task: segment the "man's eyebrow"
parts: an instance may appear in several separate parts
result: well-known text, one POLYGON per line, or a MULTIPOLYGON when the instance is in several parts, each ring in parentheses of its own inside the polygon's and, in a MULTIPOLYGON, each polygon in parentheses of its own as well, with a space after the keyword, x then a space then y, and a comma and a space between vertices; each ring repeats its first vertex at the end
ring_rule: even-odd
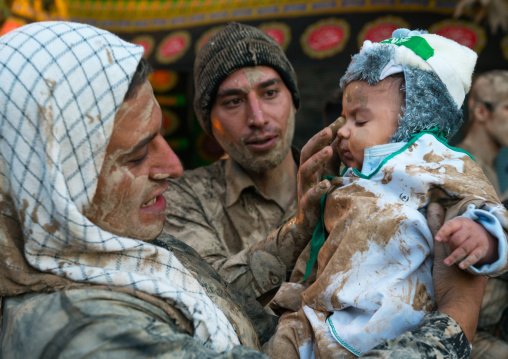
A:
MULTIPOLYGON (((245 91, 239 88, 235 88, 233 89, 229 89, 219 90, 217 93, 216 98, 222 98, 230 96, 237 95, 236 96, 245 94, 245 91)), ((255 86, 261 88, 266 88, 271 86, 274 85, 282 83, 281 79, 276 78, 272 78, 274 79, 269 79, 260 83, 255 86)))
POLYGON ((257 87, 264 88, 270 87, 270 86, 282 83, 282 82, 280 79, 276 78, 271 78, 273 79, 269 79, 258 84, 257 87))
POLYGON ((245 91, 241 89, 237 88, 233 89, 227 89, 221 90, 217 92, 216 98, 222 98, 234 95, 244 95, 245 93, 245 91))
POLYGON ((129 154, 134 153, 142 148, 152 141, 158 134, 158 132, 142 140, 137 144, 130 149, 129 154))

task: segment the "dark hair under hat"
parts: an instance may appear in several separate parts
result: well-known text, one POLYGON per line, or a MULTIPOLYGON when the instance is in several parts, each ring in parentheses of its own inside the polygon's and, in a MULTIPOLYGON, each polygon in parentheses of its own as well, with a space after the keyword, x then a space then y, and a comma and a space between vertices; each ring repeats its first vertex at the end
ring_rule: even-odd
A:
POLYGON ((194 65, 194 81, 195 87, 194 108, 199 121, 204 131, 212 136, 210 113, 220 84, 231 74, 241 68, 256 66, 267 66, 273 68, 281 77, 291 94, 295 108, 299 108, 300 101, 296 75, 283 50, 273 38, 257 28, 239 23, 230 23, 208 39, 197 55, 194 65))

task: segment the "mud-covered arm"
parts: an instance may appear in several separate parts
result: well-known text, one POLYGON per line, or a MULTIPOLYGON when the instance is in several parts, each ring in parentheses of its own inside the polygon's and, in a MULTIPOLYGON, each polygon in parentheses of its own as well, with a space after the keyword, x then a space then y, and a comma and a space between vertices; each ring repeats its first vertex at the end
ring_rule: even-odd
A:
POLYGON ((311 138, 301 151, 298 179, 298 208, 296 216, 256 244, 233 255, 228 255, 224 243, 206 217, 203 201, 198 198, 189 187, 171 185, 165 195, 167 203, 165 230, 195 249, 230 283, 238 290, 248 295, 258 298, 278 287, 286 277, 286 272, 293 267, 299 255, 311 238, 319 217, 319 200, 331 185, 328 180, 320 181, 324 175, 333 173, 328 169, 334 165, 337 173, 340 161, 330 145, 338 124, 334 123, 311 138), (185 206, 170 207, 172 203, 185 203, 185 206))
POLYGON ((446 172, 429 192, 430 201, 436 201, 446 208, 446 221, 453 220, 453 224, 446 224, 450 228, 455 227, 457 235, 452 231, 453 235, 441 238, 446 242, 450 237, 454 241, 451 247, 455 253, 447 261, 455 261, 460 257, 461 251, 470 253, 463 265, 475 263, 475 257, 479 259, 483 256, 486 260, 480 261, 484 265, 471 266, 467 269, 472 273, 491 276, 497 276, 506 271, 507 260, 506 243, 506 234, 508 219, 505 208, 500 204, 496 191, 487 178, 479 165, 467 154, 460 154, 456 151, 454 156, 458 156, 453 161, 460 170, 446 172), (483 227, 480 232, 488 232, 489 245, 486 249, 483 234, 471 228, 463 218, 455 217, 464 217, 475 222, 483 227), (468 233, 475 232, 473 241, 467 241, 468 233), (457 224, 466 224, 467 231, 460 234, 460 229, 465 227, 457 224), (495 253, 499 254, 496 261, 495 253), (457 247, 464 244, 461 248, 457 247))
MULTIPOLYGON (((296 215, 280 228, 274 232, 265 240, 255 245, 249 249, 249 257, 253 258, 261 253, 269 253, 276 256, 287 270, 292 270, 298 258, 311 239, 320 216, 320 199, 329 189, 331 185, 329 180, 320 180, 326 175, 338 175, 340 161, 334 148, 336 132, 344 121, 340 118, 312 137, 303 148, 301 152, 297 183, 298 207, 296 215)), ((257 280, 261 281, 262 276, 257 280)))
MULTIPOLYGON (((274 288, 278 287, 286 277, 286 268, 284 264, 278 257, 278 248, 270 248, 266 250, 248 247, 235 254, 231 255, 228 250, 225 241, 219 229, 215 228, 214 218, 209 218, 209 213, 215 215, 225 213, 221 203, 216 199, 207 202, 206 198, 202 198, 193 190, 193 186, 184 180, 171 181, 168 191, 164 194, 167 202, 164 231, 174 236, 194 249, 229 283, 237 290, 251 297, 256 298, 260 297, 274 288)), ((279 232, 278 228, 262 242, 274 243, 279 232)))
POLYGON ((268 358, 255 350, 244 346, 237 346, 223 353, 218 353, 197 342, 192 336, 183 330, 164 312, 157 307, 126 294, 107 291, 79 289, 48 294, 40 294, 8 298, 4 310, 4 329, 9 329, 2 332, 0 357, 36 358, 184 358, 268 358))

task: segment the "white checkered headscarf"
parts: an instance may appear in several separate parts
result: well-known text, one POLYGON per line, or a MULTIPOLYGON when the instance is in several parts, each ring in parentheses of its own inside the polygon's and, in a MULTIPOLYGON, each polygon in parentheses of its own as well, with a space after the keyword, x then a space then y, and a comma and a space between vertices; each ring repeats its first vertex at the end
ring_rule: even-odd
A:
POLYGON ((20 263, 15 263, 13 253, 17 250, 27 263, 39 273, 50 273, 76 282, 130 288, 162 298, 180 310, 194 324, 194 336, 197 341, 219 352, 226 350, 239 343, 238 337, 224 314, 208 297, 201 286, 170 251, 138 240, 119 237, 105 231, 91 223, 82 213, 93 199, 106 148, 112 133, 115 115, 120 106, 143 53, 143 48, 123 41, 111 33, 86 25, 67 22, 39 22, 22 27, 0 37, 0 223, 16 223, 22 234, 21 250, 9 240, 14 228, 0 225, 0 281, 7 281, 5 273, 20 271, 20 263))

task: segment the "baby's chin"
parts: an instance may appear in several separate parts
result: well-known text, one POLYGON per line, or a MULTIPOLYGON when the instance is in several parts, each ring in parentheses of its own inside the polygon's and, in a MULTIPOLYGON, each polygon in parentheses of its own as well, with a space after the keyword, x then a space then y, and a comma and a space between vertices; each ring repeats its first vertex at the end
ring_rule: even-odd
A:
POLYGON ((356 168, 356 167, 354 159, 346 158, 343 157, 339 155, 339 157, 343 165, 347 168, 356 168))

